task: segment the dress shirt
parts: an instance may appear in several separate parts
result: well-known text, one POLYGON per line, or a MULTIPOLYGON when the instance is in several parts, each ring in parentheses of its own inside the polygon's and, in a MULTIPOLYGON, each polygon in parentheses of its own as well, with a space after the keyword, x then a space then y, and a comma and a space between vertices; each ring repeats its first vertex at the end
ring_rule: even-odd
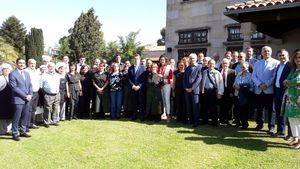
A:
POLYGON ((275 77, 276 69, 279 63, 279 61, 271 57, 267 59, 262 59, 256 62, 254 66, 254 70, 252 75, 252 79, 255 85, 255 94, 259 94, 263 92, 263 93, 268 94, 273 94, 274 92, 273 86, 275 77), (263 91, 259 88, 259 85, 263 84, 263 83, 267 85, 267 89, 263 91))
POLYGON ((34 92, 38 92, 39 88, 40 88, 41 80, 40 72, 36 69, 35 69, 28 68, 24 70, 27 71, 29 74, 31 80, 33 91, 34 92))
POLYGON ((287 62, 286 62, 282 64, 279 64, 279 66, 276 77, 275 76, 276 80, 275 83, 275 87, 280 88, 280 81, 281 75, 285 66, 287 62))
POLYGON ((41 85, 44 91, 49 94, 55 94, 59 93, 60 81, 61 76, 58 74, 54 72, 55 73, 51 73, 49 72, 42 75, 41 85))

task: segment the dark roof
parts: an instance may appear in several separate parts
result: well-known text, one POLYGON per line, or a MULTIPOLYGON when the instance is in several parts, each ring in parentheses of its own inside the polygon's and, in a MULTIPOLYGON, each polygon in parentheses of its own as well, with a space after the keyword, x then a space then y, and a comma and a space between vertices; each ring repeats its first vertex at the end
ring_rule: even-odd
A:
POLYGON ((251 0, 243 3, 239 3, 227 6, 226 9, 227 11, 242 10, 252 8, 260 8, 272 6, 273 7, 277 7, 275 6, 280 5, 294 3, 300 3, 300 0, 251 0))

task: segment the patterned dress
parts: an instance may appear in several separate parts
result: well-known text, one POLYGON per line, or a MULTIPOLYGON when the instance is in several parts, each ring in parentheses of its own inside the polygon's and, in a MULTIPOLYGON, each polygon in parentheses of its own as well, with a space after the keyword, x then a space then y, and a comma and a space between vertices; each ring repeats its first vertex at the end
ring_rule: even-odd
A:
POLYGON ((289 82, 290 86, 288 87, 284 96, 283 103, 284 101, 282 108, 283 108, 282 112, 285 117, 296 118, 300 118, 300 68, 297 69, 289 74, 286 80, 289 82))

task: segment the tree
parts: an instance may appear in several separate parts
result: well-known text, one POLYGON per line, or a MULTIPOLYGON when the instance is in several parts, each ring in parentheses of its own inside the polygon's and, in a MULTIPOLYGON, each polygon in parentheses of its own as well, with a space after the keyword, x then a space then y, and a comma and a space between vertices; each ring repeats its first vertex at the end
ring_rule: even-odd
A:
POLYGON ((160 33, 162 37, 163 38, 158 39, 157 41, 157 45, 160 46, 164 46, 165 44, 165 30, 166 32, 165 28, 162 28, 160 31, 160 33))
POLYGON ((116 54, 120 52, 120 47, 117 41, 112 41, 114 42, 109 42, 106 47, 106 59, 111 60, 113 59, 116 54))
POLYGON ((66 55, 70 55, 72 51, 71 52, 70 45, 70 36, 66 36, 62 37, 59 41, 59 55, 62 56, 66 55))
POLYGON ((24 26, 24 24, 20 22, 21 21, 14 16, 11 16, 3 22, 0 31, 0 36, 2 36, 5 41, 16 49, 16 51, 20 53, 20 54, 24 54, 24 47, 25 43, 26 29, 24 26))
POLYGON ((120 51, 123 55, 124 59, 129 60, 133 58, 134 54, 139 53, 137 54, 142 54, 142 51, 143 53, 145 47, 143 45, 142 47, 140 42, 136 40, 137 36, 139 33, 139 31, 136 32, 131 32, 125 37, 119 36, 119 39, 120 51))
POLYGON ((37 62, 41 62, 42 60, 41 56, 44 54, 44 42, 43 33, 42 29, 32 28, 31 29, 30 33, 26 36, 25 45, 25 51, 26 59, 34 58, 37 62))
POLYGON ((14 47, 7 43, 4 39, 5 38, 0 37, 0 63, 3 62, 14 63, 19 56, 19 54, 15 49, 14 47))
POLYGON ((82 13, 79 18, 75 21, 74 27, 69 31, 71 32, 70 39, 70 47, 73 52, 74 60, 78 60, 79 56, 82 55, 86 57, 88 63, 92 63, 94 59, 95 58, 100 56, 104 54, 105 52, 105 43, 103 37, 103 32, 100 30, 102 25, 101 24, 98 19, 98 17, 93 13, 95 13, 93 8, 90 8, 87 13, 82 13))

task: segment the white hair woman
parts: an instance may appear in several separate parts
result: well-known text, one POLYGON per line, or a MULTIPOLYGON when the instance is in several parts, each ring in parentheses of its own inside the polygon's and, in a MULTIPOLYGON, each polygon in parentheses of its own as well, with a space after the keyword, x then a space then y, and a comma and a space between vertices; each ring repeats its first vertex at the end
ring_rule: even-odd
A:
POLYGON ((0 75, 0 135, 5 134, 7 134, 10 130, 11 126, 12 112, 11 99, 11 89, 8 83, 9 81, 9 73, 10 73, 12 69, 11 65, 10 65, 6 63, 2 63, 4 64, 0 65, 0 72, 2 72, 2 75, 0 75))

